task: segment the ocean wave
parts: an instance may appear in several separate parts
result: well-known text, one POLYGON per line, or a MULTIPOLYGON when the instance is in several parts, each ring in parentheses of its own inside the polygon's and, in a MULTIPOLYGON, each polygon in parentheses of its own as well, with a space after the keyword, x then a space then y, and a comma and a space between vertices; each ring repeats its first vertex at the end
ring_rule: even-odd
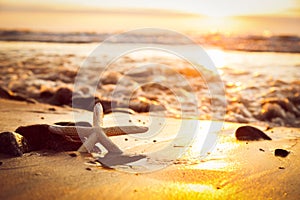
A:
MULTIPOLYGON (((295 35, 276 35, 267 37, 260 35, 233 36, 229 36, 221 34, 186 34, 197 44, 205 46, 210 46, 219 47, 226 50, 248 51, 253 52, 277 52, 296 53, 300 53, 300 37, 295 35)), ((24 30, 0 30, 0 41, 21 41, 42 42, 65 43, 88 43, 101 42, 114 35, 113 33, 75 32, 66 33, 50 32, 40 32, 24 30)), ((150 43, 157 44, 180 45, 189 45, 191 44, 190 40, 183 40, 175 35, 165 35, 164 33, 156 32, 149 34, 145 33, 137 34, 129 34, 118 36, 117 40, 111 37, 109 41, 111 43, 150 43)))

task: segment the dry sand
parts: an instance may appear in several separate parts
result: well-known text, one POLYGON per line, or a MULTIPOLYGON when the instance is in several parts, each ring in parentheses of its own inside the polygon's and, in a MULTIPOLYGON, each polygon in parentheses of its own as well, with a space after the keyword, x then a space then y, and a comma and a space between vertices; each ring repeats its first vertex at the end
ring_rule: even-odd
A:
MULTIPOLYGON (((242 142, 235 139, 234 132, 242 124, 230 123, 224 123, 216 148, 204 159, 197 162, 190 162, 186 160, 179 161, 164 169, 155 172, 142 174, 134 173, 128 173, 86 165, 91 157, 82 154, 72 158, 68 152, 59 152, 43 151, 27 153, 21 157, 13 158, 1 153, 0 158, 2 164, 0 168, 0 199, 138 199, 250 199, 298 199, 300 195, 300 183, 299 179, 300 173, 299 145, 300 129, 277 127, 264 132, 274 140, 270 141, 242 142), (280 148, 290 151, 289 155, 284 158, 274 156, 274 150, 280 148)), ((0 99, 0 131, 13 131, 20 126, 42 123, 50 124, 60 121, 74 121, 72 109, 41 104, 31 104, 0 99), (55 111, 48 110, 55 107, 55 111)), ((179 119, 167 119, 176 124, 179 119)), ((84 115, 88 115, 87 111, 78 111, 84 115)), ((265 130, 265 126, 260 129, 265 130)))

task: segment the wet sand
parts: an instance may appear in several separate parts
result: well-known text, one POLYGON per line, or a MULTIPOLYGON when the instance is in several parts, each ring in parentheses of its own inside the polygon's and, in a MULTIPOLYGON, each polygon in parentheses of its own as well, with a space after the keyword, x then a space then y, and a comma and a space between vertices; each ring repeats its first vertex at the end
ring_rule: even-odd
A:
MULTIPOLYGON (((84 198, 101 199, 105 198, 114 199, 139 199, 143 198, 154 199, 188 199, 195 198, 214 199, 218 198, 225 199, 297 199, 300 195, 300 183, 297 178, 300 173, 299 146, 300 131, 296 128, 279 127, 266 130, 267 127, 258 127, 273 139, 261 141, 237 141, 234 135, 235 130, 243 124, 231 123, 224 123, 217 145, 207 157, 197 161, 186 158, 179 159, 167 168, 151 173, 140 174, 136 173, 131 174, 114 170, 105 169, 100 166, 88 165, 87 162, 92 158, 86 154, 79 154, 75 157, 71 157, 68 152, 55 152, 46 150, 35 152, 26 153, 21 157, 13 158, 4 154, 0 154, 0 199, 80 199, 84 198), (274 151, 279 148, 285 149, 291 152, 287 157, 279 157, 274 155, 274 151)), ((18 126, 42 123, 51 124, 58 121, 74 121, 72 109, 41 104, 30 104, 22 102, 0 99, 0 108, 1 114, 0 131, 14 131, 18 126)), ((90 115, 90 112, 77 110, 84 115, 90 115)), ((170 119, 170 122, 178 123, 179 119, 170 119)), ((106 115, 108 123, 111 115, 106 115)), ((143 117, 140 113, 134 117, 143 117)), ((130 146, 130 141, 123 141, 130 146)))

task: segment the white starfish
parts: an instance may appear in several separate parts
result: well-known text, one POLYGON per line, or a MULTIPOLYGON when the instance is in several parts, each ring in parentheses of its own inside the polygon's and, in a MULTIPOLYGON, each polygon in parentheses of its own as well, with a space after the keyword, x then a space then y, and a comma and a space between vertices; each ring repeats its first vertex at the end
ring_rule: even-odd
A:
POLYGON ((128 126, 114 127, 103 128, 103 109, 101 103, 97 103, 94 107, 93 120, 93 127, 75 126, 71 126, 49 125, 49 131, 55 134, 66 136, 72 140, 72 138, 79 139, 78 132, 82 136, 87 138, 83 145, 77 150, 81 152, 87 152, 85 151, 91 152, 97 142, 99 142, 106 148, 109 153, 116 153, 121 154, 124 152, 120 148, 109 139, 108 136, 113 136, 129 134, 142 133, 148 131, 147 127, 132 126, 128 126))

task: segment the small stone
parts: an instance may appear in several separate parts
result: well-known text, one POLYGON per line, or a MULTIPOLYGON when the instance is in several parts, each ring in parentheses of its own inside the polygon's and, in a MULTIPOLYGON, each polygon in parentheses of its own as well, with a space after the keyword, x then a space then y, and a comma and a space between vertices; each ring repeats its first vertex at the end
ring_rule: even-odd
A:
POLYGON ((0 134, 0 152, 2 153, 9 154, 13 156, 22 156, 24 152, 29 152, 29 144, 27 140, 21 135, 15 132, 3 132, 1 133, 0 134))
POLYGON ((275 149, 275 154, 274 152, 275 156, 284 157, 288 156, 290 152, 286 150, 282 149, 275 149))
POLYGON ((125 138, 125 141, 128 141, 128 138, 125 138))
POLYGON ((152 141, 155 143, 158 141, 154 140, 152 141))
POLYGON ((56 109, 52 107, 47 109, 50 111, 56 111, 56 109))
POLYGON ((42 121, 44 118, 45 117, 41 117, 42 121))
POLYGON ((238 140, 245 141, 265 140, 273 140, 270 137, 260 130, 254 127, 250 126, 244 126, 240 127, 236 130, 235 135, 238 140))
POLYGON ((70 154, 69 152, 69 156, 73 157, 77 157, 78 155, 79 154, 75 152, 71 152, 70 154))
POLYGON ((0 166, 4 163, 0 161, 0 166))
POLYGON ((92 169, 88 167, 86 169, 87 171, 91 171, 92 169))
POLYGON ((87 163, 95 165, 97 165, 97 162, 95 161, 88 161, 87 163))
POLYGON ((265 131, 271 130, 273 127, 269 126, 267 126, 265 131))
POLYGON ((277 167, 280 169, 286 169, 283 167, 277 167))
POLYGON ((265 150, 261 148, 259 148, 260 151, 265 152, 265 150))
POLYGON ((37 176, 41 176, 43 174, 41 172, 37 172, 33 175, 37 176))

